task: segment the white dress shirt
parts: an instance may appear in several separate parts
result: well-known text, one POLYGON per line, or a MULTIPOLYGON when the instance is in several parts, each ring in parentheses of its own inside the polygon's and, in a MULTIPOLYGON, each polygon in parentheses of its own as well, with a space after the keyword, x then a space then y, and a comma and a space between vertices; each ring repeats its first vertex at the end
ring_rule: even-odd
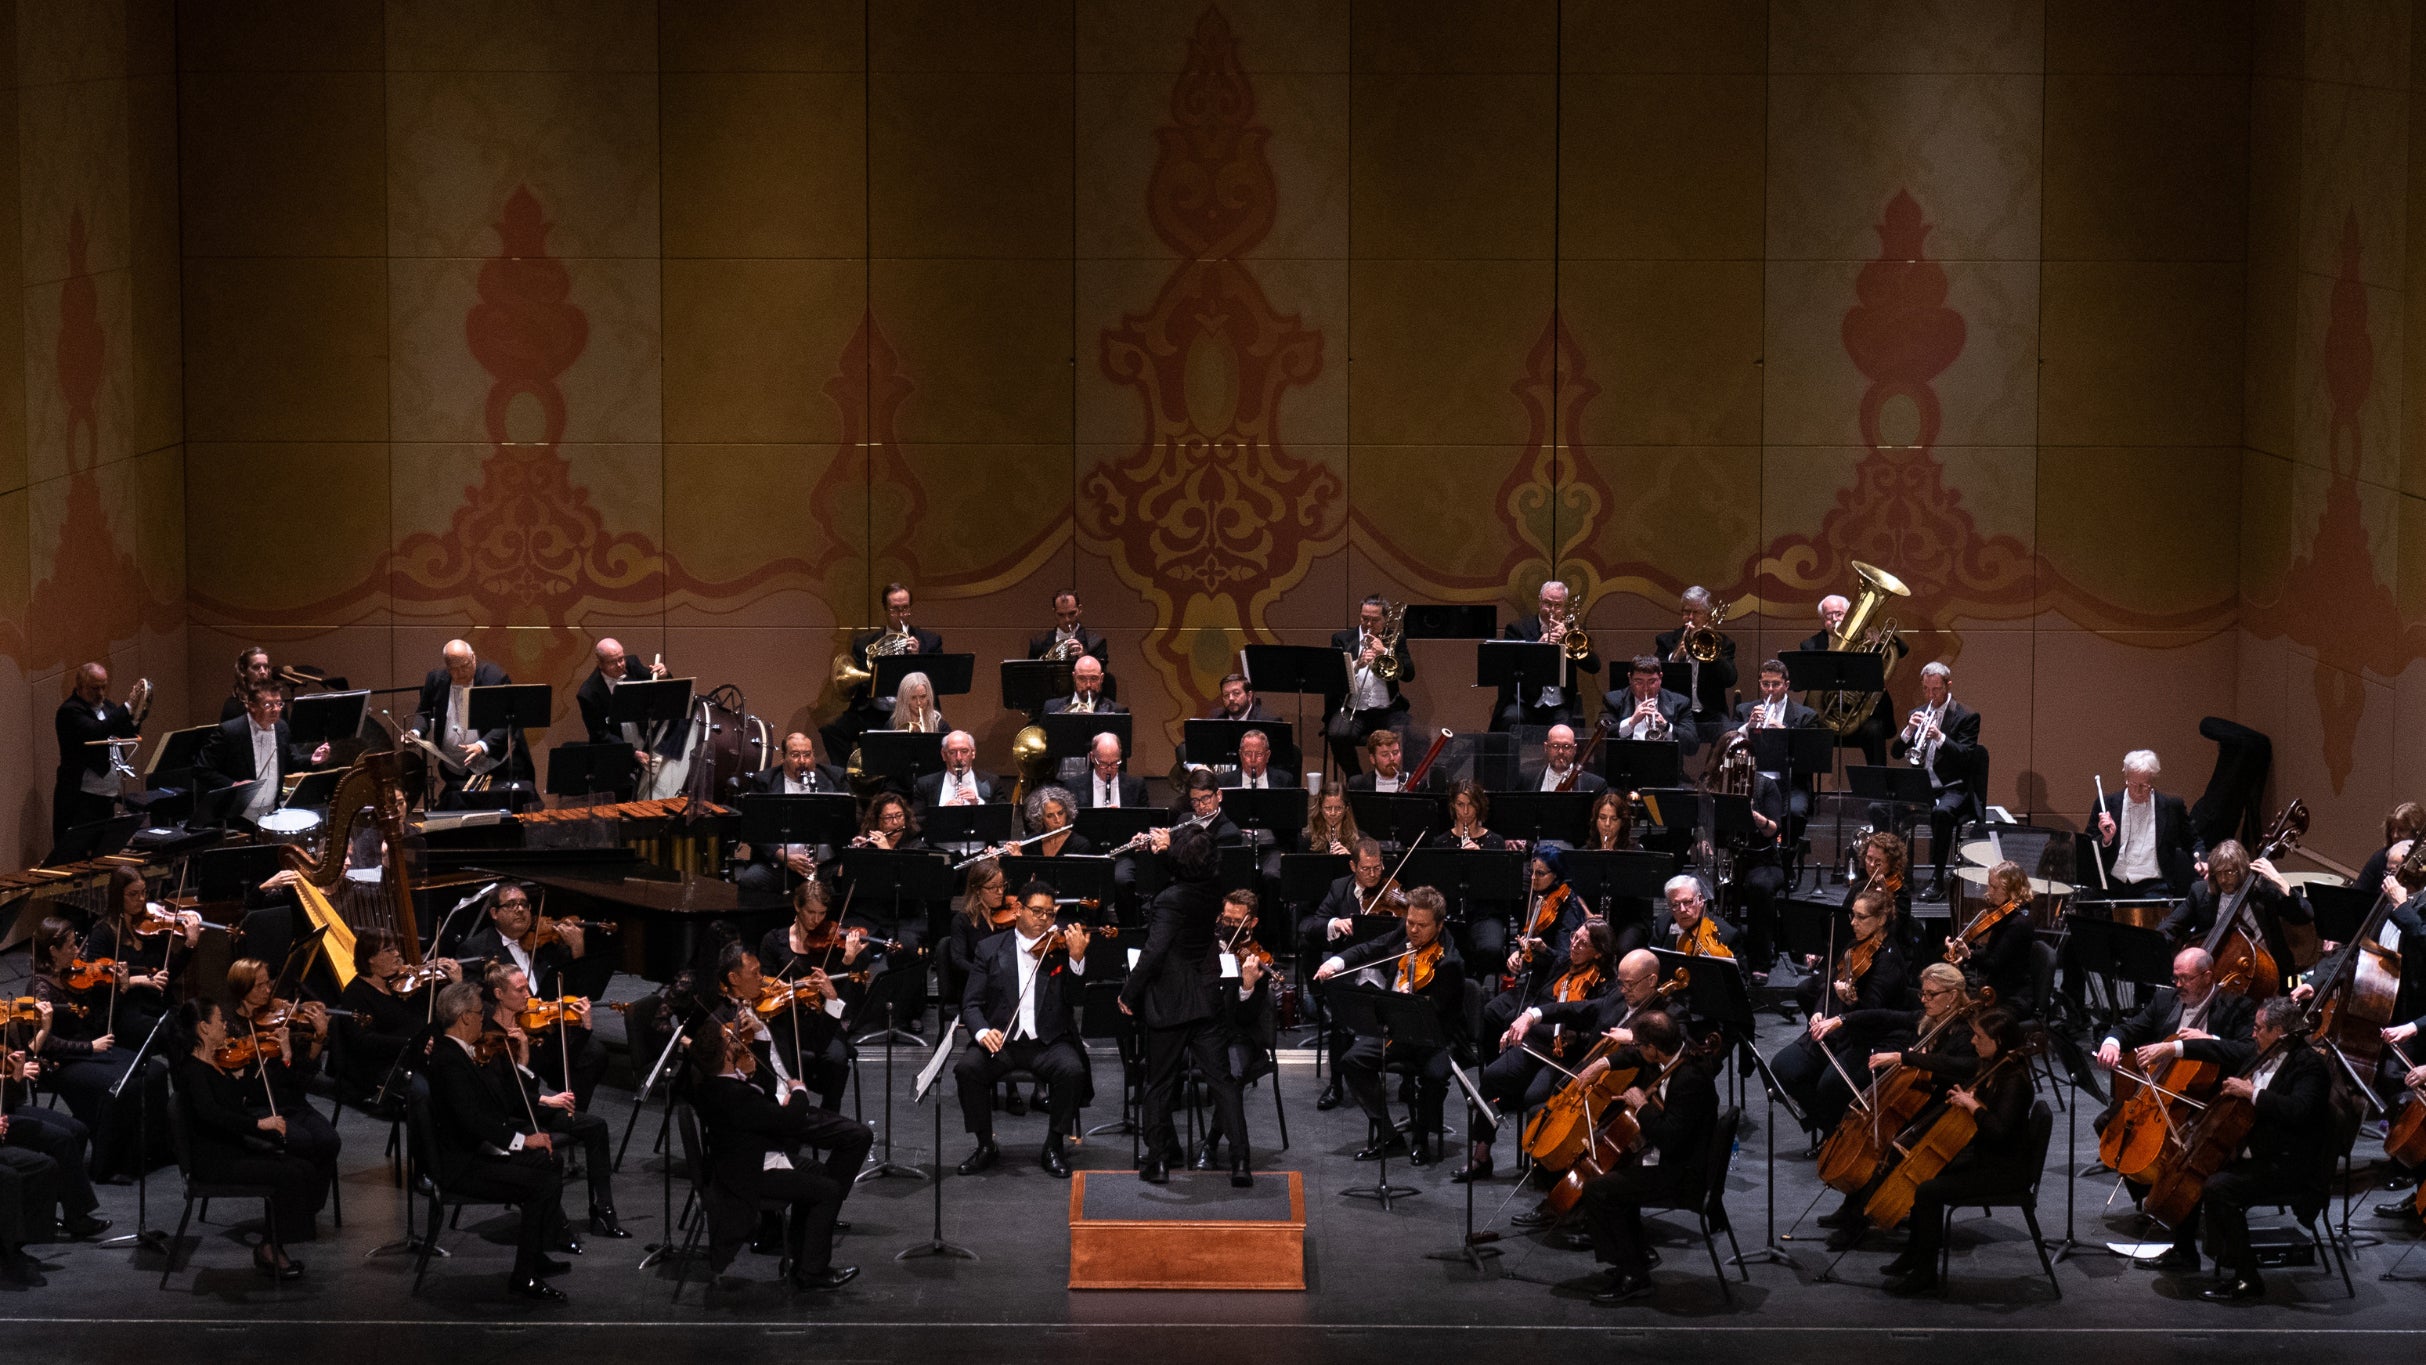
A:
POLYGON ((1360 711, 1386 708, 1389 704, 1388 683, 1379 677, 1371 666, 1358 664, 1351 669, 1351 688, 1348 700, 1350 709, 1360 711))
POLYGON ((1121 806, 1118 775, 1108 780, 1096 774, 1091 780, 1095 783, 1095 806, 1105 808, 1116 808, 1121 806))
POLYGON ((2121 807, 2113 875, 2118 880, 2135 882, 2156 879, 2161 873, 2156 848, 2154 791, 2147 800, 2134 802, 2126 791, 2121 807))
MULTIPOLYGON (((1015 944, 1014 959, 1018 973, 1019 989, 1016 1013, 1006 1037, 1011 1041, 1037 1038, 1036 1003, 1038 975, 1043 966, 1039 956, 1031 951, 1043 935, 1027 936, 1014 929, 1015 944)), ((1069 961, 1070 972, 1076 976, 1084 976, 1084 960, 1073 956, 1069 961)))
POLYGON ((257 820, 270 809, 278 793, 279 779, 276 735, 275 726, 264 730, 248 716, 247 723, 250 730, 256 780, 240 813, 247 819, 257 820))
POLYGON ((459 747, 478 741, 478 735, 468 729, 468 693, 471 687, 467 685, 450 685, 440 739, 450 758, 454 757, 459 747))

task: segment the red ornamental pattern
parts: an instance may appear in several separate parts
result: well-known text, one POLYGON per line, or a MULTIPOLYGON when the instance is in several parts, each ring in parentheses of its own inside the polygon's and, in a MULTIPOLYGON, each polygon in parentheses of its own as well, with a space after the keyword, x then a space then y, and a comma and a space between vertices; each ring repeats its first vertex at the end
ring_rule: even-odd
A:
POLYGON ((1175 86, 1148 191, 1148 220, 1179 258, 1150 308, 1102 335, 1100 363, 1105 376, 1138 392, 1144 431, 1131 455, 1084 474, 1077 506, 1082 548, 1101 555, 1156 611, 1146 659, 1185 715, 1213 696, 1236 638, 1268 642, 1267 609, 1346 540, 1345 486, 1332 470, 1287 451, 1278 411, 1285 393, 1322 373, 1322 337, 1271 306, 1254 275, 1233 257, 1260 242, 1274 222, 1276 192, 1250 85, 1226 19, 1208 8, 1189 41, 1188 61, 1175 86))

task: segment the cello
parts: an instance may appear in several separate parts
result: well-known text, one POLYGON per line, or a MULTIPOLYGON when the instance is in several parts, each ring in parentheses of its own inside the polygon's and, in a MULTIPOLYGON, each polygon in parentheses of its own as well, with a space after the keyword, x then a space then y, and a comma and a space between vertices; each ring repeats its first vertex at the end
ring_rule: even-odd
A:
MULTIPOLYGON (((2233 989, 2259 1001, 2282 992, 2283 971, 2249 905, 2247 893, 2231 915, 2222 914, 2220 890, 2218 918, 2203 946, 2213 960, 2219 989, 2233 989)), ((2302 800, 2293 798, 2269 828, 2252 862, 2267 861, 2298 847, 2310 824, 2310 815, 2302 800)), ((2243 877, 2255 876, 2255 872, 2244 870, 2243 877)))
MULTIPOLYGON (((2213 1064, 2178 1056, 2154 1077, 2117 1065, 2111 1072, 2116 1110, 2099 1137, 2100 1161, 2126 1179, 2144 1179, 2163 1157, 2171 1140, 2189 1124, 2223 1080, 2221 1069, 2213 1064)), ((2179 1041, 2185 1036, 2177 1032, 2163 1041, 2179 1041)), ((2220 979, 2210 990, 2225 989, 2220 979)))
MULTIPOLYGON (((1876 1074, 1820 1148, 1816 1170, 1823 1183, 1848 1195, 1867 1187, 1890 1158, 1892 1138, 1922 1114, 1933 1098, 1928 1071, 1902 1062, 1876 1074)), ((1994 1003, 1994 991, 1983 986, 1976 996, 1964 996, 1944 1018, 1930 1025, 1905 1051, 1926 1051, 1951 1028, 1967 1024, 1973 1015, 1994 1003)))
MULTIPOLYGON (((1553 1215, 1563 1218, 1575 1208, 1587 1183, 1611 1172, 1640 1149, 1643 1135, 1635 1111, 1621 1101, 1627 1086, 1619 1089, 1605 1117, 1593 1132, 1589 1144, 1546 1195, 1544 1204, 1553 1215)), ((1686 1040, 1643 1088, 1652 1093, 1688 1058, 1713 1052, 1724 1046, 1721 1035, 1714 1035, 1700 1045, 1686 1040)), ((1658 1104, 1654 1096, 1645 1103, 1658 1104)))
MULTIPOLYGON (((1917 1124, 1891 1145, 1900 1156, 1865 1205, 1864 1214, 1874 1228, 1888 1231, 1909 1218, 1918 1186, 1940 1175, 1977 1135, 1977 1122, 1970 1112, 1950 1102, 1941 1102, 1937 1114, 1923 1127, 1917 1124)), ((1976 1075, 1970 1088, 1976 1095, 2000 1068, 2030 1055, 2026 1051, 2002 1052, 1976 1075)))
MULTIPOLYGON (((2303 1028, 2357 1076, 2373 1076, 2381 1056, 2384 1029, 2393 1022, 2403 958, 2374 939, 2395 908, 2388 893, 2380 891, 2370 912, 2353 935, 2311 977, 2313 993, 2303 1028)), ((2426 883, 2426 840, 2412 840, 2410 850, 2392 874, 2413 897, 2426 883)))
MULTIPOLYGON (((1523 1132, 1524 1151, 1549 1169, 1564 1170, 1585 1152, 1599 1116, 1637 1079, 1640 1067, 1615 1063, 1615 1054, 1627 1047, 1603 1035, 1568 1074, 1569 1078, 1535 1113, 1523 1132), (1587 1084, 1579 1079, 1595 1062, 1609 1061, 1607 1068, 1587 1084)), ((1648 1000, 1628 1012, 1617 1027, 1623 1028, 1643 1010, 1655 1006, 1689 985, 1690 973, 1680 968, 1670 980, 1659 986, 1648 1000)))
MULTIPOLYGON (((2255 1101, 2225 1093, 2201 1105, 2197 1120, 2168 1143, 2165 1156, 2149 1174, 2149 1188, 2142 1200, 2142 1210, 2169 1228, 2177 1228, 2196 1209, 2208 1180, 2236 1158, 2256 1121, 2255 1101)), ((2286 1035, 2260 1056, 2250 1069, 2253 1075, 2276 1050, 2296 1044, 2297 1035, 2286 1035)))

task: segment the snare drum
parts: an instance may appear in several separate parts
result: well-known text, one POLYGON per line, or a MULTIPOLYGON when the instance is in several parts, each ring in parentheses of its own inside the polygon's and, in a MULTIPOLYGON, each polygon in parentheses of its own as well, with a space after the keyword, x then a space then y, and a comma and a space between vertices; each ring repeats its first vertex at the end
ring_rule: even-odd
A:
POLYGON ((323 817, 313 811, 290 807, 268 812, 256 824, 264 838, 272 842, 286 844, 300 844, 308 841, 323 824, 323 817))

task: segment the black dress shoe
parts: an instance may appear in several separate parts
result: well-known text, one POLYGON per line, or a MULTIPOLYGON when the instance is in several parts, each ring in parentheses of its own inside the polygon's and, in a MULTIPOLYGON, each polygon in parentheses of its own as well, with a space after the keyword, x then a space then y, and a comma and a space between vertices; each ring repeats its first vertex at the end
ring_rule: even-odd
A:
POLYGON ((555 1249, 567 1255, 576 1256, 583 1254, 583 1248, 579 1240, 568 1230, 563 1240, 555 1249))
POLYGON ((1169 1180, 1169 1171, 1166 1163, 1157 1157, 1148 1156, 1142 1163, 1138 1172, 1139 1179, 1146 1183, 1160 1185, 1167 1184, 1169 1180))
POLYGON ((1885 1292, 1900 1297, 1912 1297, 1935 1293, 1940 1288, 1940 1282, 1933 1269, 1923 1268, 1896 1279, 1886 1285, 1885 1292))
POLYGON ((1420 1141, 1411 1144, 1406 1159, 1409 1165, 1415 1167, 1427 1167, 1435 1163, 1437 1159, 1428 1144, 1420 1141))
POLYGON ((1494 1163, 1489 1156, 1472 1157, 1467 1164, 1451 1174, 1451 1180, 1455 1183, 1467 1183, 1488 1178, 1494 1173, 1494 1163))
POLYGON ((1004 1106, 1006 1113, 1012 1116, 1023 1116, 1028 1112, 1029 1106, 1025 1098, 1015 1085, 1008 1090, 1004 1106))
POLYGON ((1825 1241, 1825 1246, 1832 1251, 1847 1251, 1858 1245, 1863 1239, 1867 1231, 1866 1223, 1856 1223, 1835 1229, 1825 1241))
POLYGON ((1231 1170, 1230 1183, 1235 1188, 1251 1188, 1254 1184, 1254 1176, 1247 1156, 1240 1154, 1234 1157, 1231 1170))
POLYGON ((2201 1269, 2202 1261, 2197 1252, 2174 1247, 2156 1256, 2135 1258, 2133 1263, 2136 1268, 2167 1273, 2195 1273, 2201 1269))
POLYGON ((796 1288, 813 1291, 828 1291, 837 1289, 848 1283, 858 1275, 860 1269, 854 1265, 829 1266, 821 1270, 805 1273, 796 1269, 791 1277, 791 1282, 796 1288))
POLYGON ((1819 1226, 1832 1229, 1861 1226, 1865 1220, 1865 1214, 1859 1208, 1841 1208, 1836 1211, 1818 1217, 1815 1221, 1819 1226))
POLYGON ((569 1273, 574 1268, 570 1262, 543 1257, 538 1264, 536 1275, 546 1277, 569 1273))
POLYGON ((2417 1221, 2420 1217, 2413 1200, 2406 1199, 2382 1202, 2375 1206, 2374 1213, 2377 1217, 2410 1221, 2417 1221))
POLYGON ((1937 902, 1946 900, 1946 891, 1942 878, 1933 878, 1916 898, 1921 901, 1937 902))
POLYGON ((2398 1191, 2412 1189, 2416 1183, 2415 1174, 2405 1170, 2396 1169, 2386 1176, 2381 1188, 2390 1191, 2398 1191))
POLYGON ((1915 1259, 1908 1252, 1895 1258, 1881 1268, 1881 1274, 1890 1279, 1906 1276, 1917 1273, 1926 1268, 1927 1262, 1915 1259))
POLYGON ((1190 1168, 1197 1171, 1212 1171, 1220 1168, 1217 1141, 1208 1141, 1200 1145, 1193 1159, 1189 1164, 1190 1168))
POLYGON ((1317 1097, 1316 1105, 1317 1111, 1328 1111, 1337 1107, 1342 1103, 1344 1098, 1341 1085, 1336 1079, 1327 1084, 1317 1097))
POLYGON ((595 1235, 613 1239, 629 1239, 632 1235, 620 1225, 615 1210, 610 1206, 592 1205, 589 1212, 590 1231, 595 1235))
MULTIPOLYGON (((256 1272, 264 1278, 279 1282, 290 1282, 302 1278, 305 1272, 303 1264, 290 1258, 283 1265, 256 1255, 254 1263, 256 1272)), ((33 1283, 40 1284, 38 1275, 33 1283)))
POLYGON ((508 1293, 515 1297, 550 1303, 564 1303, 569 1300, 566 1294, 536 1277, 518 1274, 509 1278, 508 1293))
POLYGON ((993 1167, 999 1161, 999 1147, 991 1140, 981 1140, 976 1149, 957 1166, 957 1173, 964 1176, 973 1176, 993 1167))
POLYGON ((1547 1226, 1556 1220, 1557 1216, 1546 1204, 1512 1216, 1511 1223, 1515 1227, 1530 1228, 1547 1226))
POLYGON ((1397 1158, 1403 1159, 1409 1155, 1410 1150, 1405 1142, 1393 1133, 1355 1153, 1354 1159, 1361 1162, 1397 1158))
POLYGON ((1063 1151, 1058 1144, 1050 1144, 1043 1148, 1040 1154, 1039 1165, 1047 1173, 1058 1179, 1069 1179, 1070 1169, 1066 1162, 1063 1151))
POLYGON ((1599 1305, 1613 1305, 1649 1295, 1654 1291, 1654 1285, 1647 1275, 1637 1274, 1616 1274, 1611 1277, 1608 1286, 1592 1295, 1592 1302, 1599 1305))
POLYGON ((2254 1278, 2229 1277, 2218 1281, 2199 1295, 2202 1300, 2217 1303, 2241 1303, 2258 1301, 2264 1298, 2265 1292, 2262 1282, 2254 1278))
POLYGON ((96 1217, 88 1212, 69 1216, 61 1221, 61 1227, 72 1239, 85 1240, 97 1237, 113 1225, 111 1220, 96 1217))

